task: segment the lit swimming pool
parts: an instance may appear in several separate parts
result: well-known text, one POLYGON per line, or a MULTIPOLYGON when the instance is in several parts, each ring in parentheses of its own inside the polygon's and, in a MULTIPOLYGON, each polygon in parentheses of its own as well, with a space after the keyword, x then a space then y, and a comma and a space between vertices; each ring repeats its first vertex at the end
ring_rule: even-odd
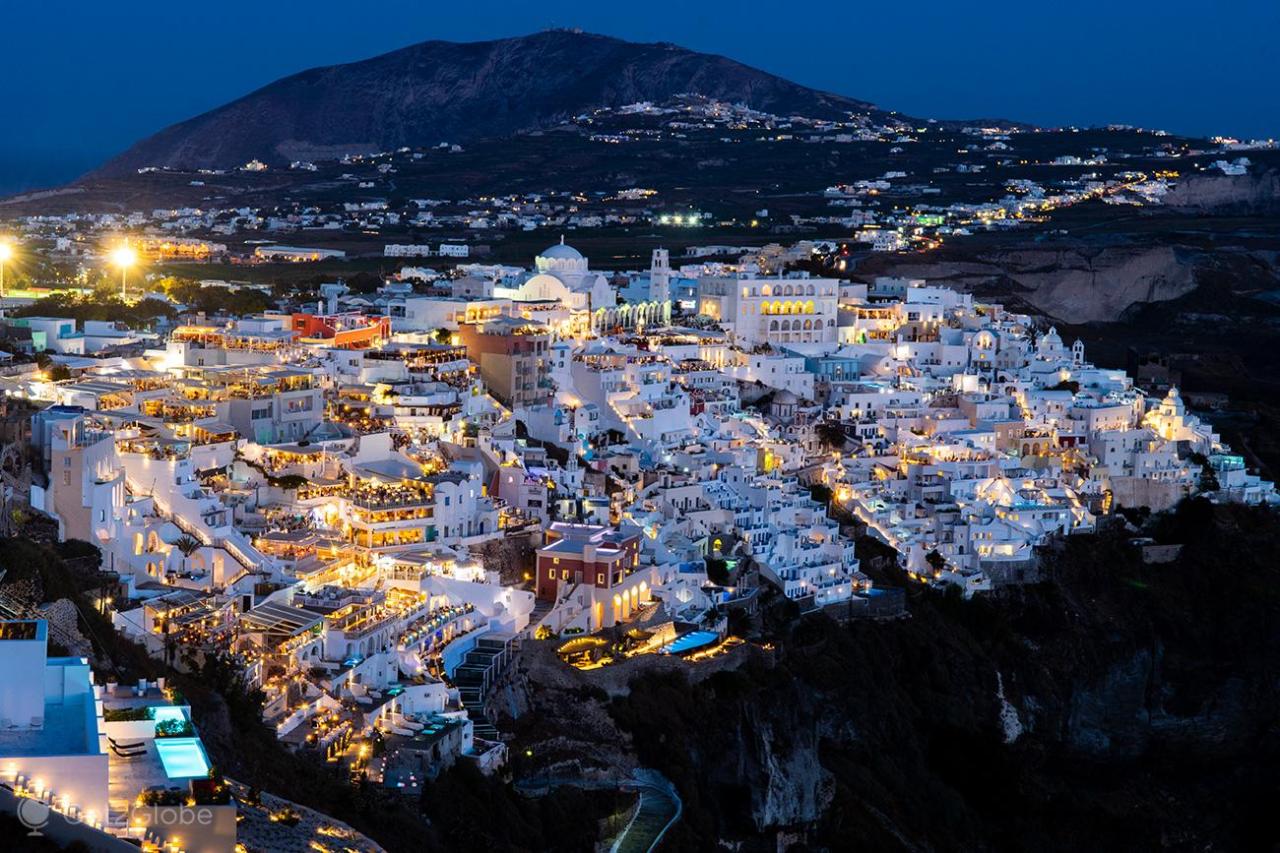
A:
POLYGON ((156 748, 167 775, 170 779, 187 778, 206 778, 209 773, 209 764, 201 742, 196 738, 159 738, 155 740, 156 748))
POLYGON ((715 632, 703 631, 694 631, 680 637, 664 646, 658 652, 662 654, 679 654, 708 645, 718 640, 718 636, 715 632))
POLYGON ((185 722, 186 718, 185 712, 181 707, 171 706, 152 706, 149 710, 151 718, 157 723, 172 721, 185 722))

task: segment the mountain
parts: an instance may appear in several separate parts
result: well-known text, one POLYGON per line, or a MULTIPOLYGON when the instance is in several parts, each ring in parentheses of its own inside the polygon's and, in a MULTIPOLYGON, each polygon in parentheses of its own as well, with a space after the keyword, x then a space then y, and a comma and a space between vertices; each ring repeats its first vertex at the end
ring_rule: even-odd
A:
POLYGON ((333 158, 348 154, 503 136, 548 126, 595 108, 666 99, 689 92, 778 114, 838 118, 878 111, 869 103, 804 87, 724 57, 695 52, 667 43, 641 44, 577 31, 553 30, 516 38, 470 43, 429 41, 359 62, 311 69, 282 79, 226 105, 170 127, 138 143, 100 168, 98 176, 124 175, 141 167, 210 168, 241 165, 255 158, 269 163, 333 158))

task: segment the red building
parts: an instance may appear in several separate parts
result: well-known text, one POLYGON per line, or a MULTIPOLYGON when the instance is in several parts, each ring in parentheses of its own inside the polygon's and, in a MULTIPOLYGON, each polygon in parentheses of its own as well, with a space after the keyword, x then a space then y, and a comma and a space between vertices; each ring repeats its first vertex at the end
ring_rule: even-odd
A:
POLYGON ((321 343, 340 349, 368 349, 389 340, 391 336, 391 319, 387 317, 370 317, 356 313, 333 315, 318 315, 295 313, 292 317, 291 327, 303 342, 321 343))
POLYGON ((626 532, 614 527, 556 522, 547 530, 547 542, 537 553, 536 597, 540 599, 555 600, 564 585, 584 584, 603 591, 622 587, 639 566, 640 531, 626 532))

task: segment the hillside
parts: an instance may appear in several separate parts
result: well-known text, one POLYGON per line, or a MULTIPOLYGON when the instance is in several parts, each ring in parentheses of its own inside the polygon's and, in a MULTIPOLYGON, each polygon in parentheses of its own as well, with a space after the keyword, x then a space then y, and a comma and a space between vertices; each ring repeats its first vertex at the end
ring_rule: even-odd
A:
POLYGON ((677 786, 685 809, 663 849, 808 850, 996 851, 1151 850, 1271 850, 1278 838, 1263 805, 1276 794, 1277 615, 1276 572, 1269 557, 1280 529, 1269 511, 1192 502, 1150 521, 1144 533, 1186 546, 1171 564, 1146 565, 1119 525, 1069 540, 1045 559, 1051 580, 969 601, 913 587, 909 593, 911 618, 889 623, 778 620, 766 608, 763 627, 772 651, 743 656, 737 668, 710 664, 638 674, 626 683, 608 669, 568 673, 560 683, 529 678, 541 650, 527 645, 513 689, 528 705, 517 705, 517 760, 522 774, 628 772, 634 763, 658 769, 677 786))
POLYGON ((556 30, 520 37, 475 43, 425 42, 356 63, 316 68, 281 79, 234 102, 168 128, 134 145, 98 170, 102 176, 127 174, 141 167, 206 168, 237 166, 255 158, 267 163, 336 158, 348 153, 363 153, 511 135, 521 131, 549 127, 569 117, 596 109, 693 93, 778 114, 799 113, 813 117, 846 118, 852 113, 872 113, 876 108, 865 102, 809 89, 726 58, 695 52, 667 43, 639 44, 593 34, 556 30))

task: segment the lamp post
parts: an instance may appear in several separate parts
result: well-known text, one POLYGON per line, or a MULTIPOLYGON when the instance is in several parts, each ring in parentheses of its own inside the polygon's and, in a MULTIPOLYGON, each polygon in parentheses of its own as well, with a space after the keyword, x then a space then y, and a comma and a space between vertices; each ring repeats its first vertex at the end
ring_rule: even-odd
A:
POLYGON ((137 262, 137 252, 125 242, 111 252, 111 262, 121 270, 121 299, 125 299, 127 295, 127 270, 137 262))
POLYGON ((4 297, 4 268, 6 263, 12 258, 13 252, 13 247, 8 241, 0 241, 0 298, 4 297))

